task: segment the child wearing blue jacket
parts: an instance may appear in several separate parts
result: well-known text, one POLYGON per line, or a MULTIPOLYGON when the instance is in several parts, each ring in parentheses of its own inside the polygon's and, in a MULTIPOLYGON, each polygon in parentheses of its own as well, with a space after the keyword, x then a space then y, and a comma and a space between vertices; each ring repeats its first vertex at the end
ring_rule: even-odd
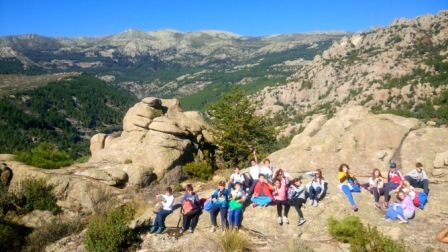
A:
POLYGON ((229 197, 229 192, 225 187, 225 182, 220 180, 219 184, 219 188, 213 193, 211 197, 214 204, 212 208, 210 210, 210 214, 212 225, 211 230, 209 231, 213 232, 216 230, 217 224, 217 215, 219 211, 220 213, 221 219, 221 223, 223 232, 226 230, 227 224, 228 201, 229 197))

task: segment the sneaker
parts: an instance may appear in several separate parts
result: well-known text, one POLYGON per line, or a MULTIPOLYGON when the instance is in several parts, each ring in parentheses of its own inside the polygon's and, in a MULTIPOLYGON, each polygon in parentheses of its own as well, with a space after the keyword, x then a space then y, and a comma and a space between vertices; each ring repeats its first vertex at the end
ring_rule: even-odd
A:
POLYGON ((398 223, 403 224, 408 224, 408 221, 402 221, 402 220, 398 223))
POLYGON ((303 225, 306 221, 305 219, 301 218, 298 223, 298 227, 299 226, 303 225))
POLYGON ((289 220, 288 217, 283 217, 283 221, 284 223, 289 224, 289 220))
POLYGON ((384 206, 387 208, 389 206, 389 202, 384 202, 384 206))
POLYGON ((318 201, 316 200, 315 199, 313 206, 317 207, 318 205, 318 201))
POLYGON ((190 227, 189 229, 189 233, 193 233, 194 232, 193 228, 190 227))
POLYGON ((358 211, 358 207, 355 205, 353 205, 352 208, 354 212, 357 212, 358 211))
POLYGON ((216 227, 214 226, 212 226, 210 230, 210 232, 215 232, 216 231, 216 227))
POLYGON ((314 200, 310 200, 308 204, 311 205, 315 204, 314 203, 314 200))
POLYGON ((281 225, 283 224, 282 219, 282 217, 278 217, 278 224, 281 225))
POLYGON ((156 233, 159 234, 161 234, 163 232, 164 228, 160 227, 159 227, 156 233))
POLYGON ((381 207, 380 203, 376 202, 374 205, 377 209, 381 209, 381 207))
POLYGON ((150 231, 150 235, 151 234, 157 231, 157 227, 155 226, 153 226, 150 231))
POLYGON ((181 228, 179 231, 179 234, 183 234, 185 230, 186 229, 181 228))
POLYGON ((252 203, 252 207, 254 208, 258 206, 258 204, 256 203, 252 203))

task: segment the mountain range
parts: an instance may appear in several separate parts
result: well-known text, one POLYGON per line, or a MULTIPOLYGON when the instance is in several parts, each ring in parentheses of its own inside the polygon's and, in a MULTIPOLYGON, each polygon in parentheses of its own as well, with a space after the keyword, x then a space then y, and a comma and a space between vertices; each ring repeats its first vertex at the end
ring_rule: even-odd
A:
POLYGON ((201 31, 184 33, 171 30, 164 30, 149 32, 130 29, 118 34, 101 37, 59 38, 45 37, 33 34, 3 37, 0 38, 0 68, 2 74, 42 74, 66 72, 84 72, 93 74, 105 80, 124 87, 140 98, 148 96, 171 97, 181 97, 194 93, 211 85, 226 83, 243 83, 270 82, 264 85, 272 85, 283 80, 299 68, 293 64, 283 65, 285 61, 293 61, 301 59, 309 60, 349 33, 343 32, 329 32, 301 34, 278 35, 263 37, 247 37, 220 31, 201 31))

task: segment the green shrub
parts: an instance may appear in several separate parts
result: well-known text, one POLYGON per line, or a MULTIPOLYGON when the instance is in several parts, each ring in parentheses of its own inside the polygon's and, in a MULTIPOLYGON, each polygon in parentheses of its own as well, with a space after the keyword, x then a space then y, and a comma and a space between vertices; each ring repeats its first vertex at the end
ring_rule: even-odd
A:
POLYGON ((85 223, 80 219, 74 219, 74 220, 67 222, 54 221, 43 226, 35 230, 26 238, 27 244, 25 251, 44 251, 47 245, 56 241, 62 238, 81 232, 85 228, 85 223))
POLYGON ((30 231, 30 229, 23 226, 22 226, 0 219, 0 251, 21 251, 22 244, 23 244, 25 239, 24 238, 30 231))
POLYGON ((126 225, 128 221, 132 219, 134 212, 133 208, 127 205, 115 209, 106 215, 104 216, 95 216, 88 225, 84 241, 87 251, 92 251, 99 252, 103 251, 108 252, 121 251, 132 246, 133 235, 131 231, 126 225))
POLYGON ((349 242, 353 239, 357 239, 358 234, 363 230, 363 225, 360 220, 359 217, 355 216, 350 216, 340 221, 337 220, 332 217, 330 217, 328 221, 329 223, 329 231, 332 236, 337 240, 345 243, 349 242))
POLYGON ((223 251, 227 252, 242 251, 250 251, 251 249, 251 245, 245 236, 235 231, 231 231, 227 232, 223 235, 218 238, 219 245, 222 247, 223 251))
POLYGON ((328 218, 329 226, 329 232, 336 240, 347 243, 350 243, 350 251, 357 252, 374 252, 378 251, 387 252, 400 252, 411 251, 400 241, 398 242, 385 235, 378 231, 376 227, 371 228, 370 226, 364 227, 358 216, 349 216, 340 221, 339 221, 332 217, 328 218))
POLYGON ((186 164, 183 168, 185 172, 194 178, 198 179, 202 181, 205 181, 210 180, 213 174, 213 169, 211 165, 211 164, 204 160, 197 160, 186 164))
POLYGON ((19 199, 22 209, 25 213, 30 212, 34 210, 47 210, 56 213, 60 212, 60 207, 56 205, 56 198, 52 192, 54 185, 47 185, 45 179, 39 179, 27 178, 20 182, 18 190, 16 194, 19 199))
POLYGON ((411 250, 407 249, 401 241, 395 241, 388 236, 385 235, 378 231, 376 227, 371 228, 369 225, 368 227, 363 229, 363 235, 357 239, 353 240, 350 244, 351 251, 364 251, 368 252, 373 251, 396 252, 404 252, 411 250))
POLYGON ((46 142, 41 142, 36 148, 32 148, 30 152, 20 152, 16 153, 15 158, 18 161, 37 167, 49 169, 54 169, 58 168, 72 164, 72 160, 69 155, 63 152, 58 151, 56 146, 46 142))

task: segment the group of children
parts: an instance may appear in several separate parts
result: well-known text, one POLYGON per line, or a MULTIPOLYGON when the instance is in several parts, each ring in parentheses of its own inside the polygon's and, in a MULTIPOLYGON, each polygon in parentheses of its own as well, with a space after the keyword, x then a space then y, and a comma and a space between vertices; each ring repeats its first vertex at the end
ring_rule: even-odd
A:
POLYGON ((345 164, 340 164, 339 169, 338 177, 340 184, 339 189, 346 194, 354 211, 358 211, 358 208, 354 201, 352 194, 354 192, 361 192, 361 187, 370 191, 374 198, 374 206, 380 210, 382 206, 379 202, 381 196, 385 196, 383 205, 387 208, 385 218, 389 218, 398 220, 402 223, 406 223, 415 216, 415 207, 419 207, 422 209, 427 200, 429 192, 429 181, 425 171, 421 163, 416 163, 416 168, 412 170, 405 176, 397 169, 396 163, 391 163, 387 178, 383 177, 379 169, 374 169, 368 183, 361 184, 357 181, 355 173, 350 172, 349 166, 345 164), (397 202, 391 204, 391 195, 396 194, 397 202), (417 192, 413 188, 422 188, 424 192, 417 192))
MULTIPOLYGON (((219 212, 221 223, 223 233, 227 228, 237 229, 241 226, 244 208, 250 205, 254 207, 266 207, 270 205, 276 205, 278 225, 289 224, 288 214, 291 207, 295 208, 299 216, 298 226, 306 223, 301 209, 306 201, 306 191, 309 195, 309 204, 317 207, 319 202, 325 196, 327 185, 320 169, 305 174, 312 179, 307 185, 303 184, 300 178, 293 178, 280 168, 274 169, 268 159, 264 160, 263 165, 259 166, 254 152, 255 157, 251 162, 248 173, 241 174, 239 167, 235 167, 226 187, 226 182, 220 181, 219 186, 208 199, 200 200, 199 196, 194 192, 191 184, 186 185, 186 193, 181 199, 183 218, 182 226, 179 233, 183 234, 186 230, 193 233, 203 209, 209 213, 212 225, 210 231, 215 232, 218 226, 217 217, 219 212)), ((347 196, 352 208, 356 212, 358 208, 352 195, 353 192, 361 192, 362 186, 373 194, 375 207, 380 210, 381 206, 379 202, 380 196, 384 196, 384 205, 387 209, 386 218, 398 219, 401 223, 405 223, 415 215, 416 198, 420 195, 414 191, 413 187, 420 187, 424 189, 423 194, 429 194, 428 179, 422 165, 417 162, 416 169, 411 171, 405 177, 398 171, 395 163, 391 163, 387 178, 383 178, 379 169, 374 169, 368 183, 361 184, 357 181, 355 173, 351 172, 348 164, 341 164, 338 169, 339 189, 347 196), (391 192, 397 192, 398 203, 390 204, 391 192)), ((158 212, 153 226, 150 233, 163 233, 165 217, 172 212, 174 199, 171 188, 167 187, 165 195, 157 195, 157 198, 163 200, 163 209, 158 212)))

